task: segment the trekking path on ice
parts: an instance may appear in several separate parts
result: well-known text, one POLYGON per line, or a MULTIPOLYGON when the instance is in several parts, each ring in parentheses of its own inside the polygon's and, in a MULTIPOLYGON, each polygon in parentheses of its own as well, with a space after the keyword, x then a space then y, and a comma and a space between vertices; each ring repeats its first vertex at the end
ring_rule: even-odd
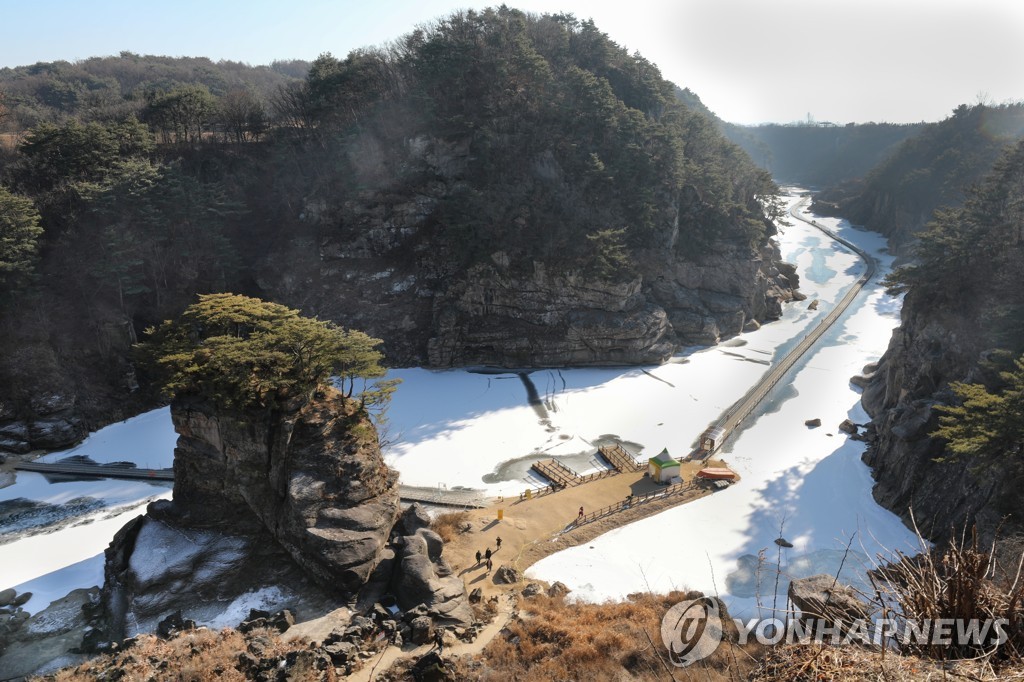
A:
MULTIPOLYGON (((51 463, 30 461, 13 463, 13 469, 24 471, 55 475, 82 476, 92 478, 135 479, 169 481, 174 481, 173 469, 150 469, 104 464, 89 464, 78 462, 61 462, 51 463)), ((472 507, 479 508, 485 506, 486 502, 482 492, 477 490, 434 488, 399 485, 399 494, 402 501, 427 503, 435 505, 465 508, 472 507)))
POLYGON ((860 256, 867 266, 864 273, 822 321, 817 325, 774 367, 720 418, 715 425, 725 429, 725 441, 733 435, 736 429, 768 395, 796 363, 832 326, 847 309, 876 272, 876 263, 874 258, 852 243, 814 221, 801 216, 797 212, 807 204, 809 197, 805 197, 790 208, 790 216, 814 227, 860 256))

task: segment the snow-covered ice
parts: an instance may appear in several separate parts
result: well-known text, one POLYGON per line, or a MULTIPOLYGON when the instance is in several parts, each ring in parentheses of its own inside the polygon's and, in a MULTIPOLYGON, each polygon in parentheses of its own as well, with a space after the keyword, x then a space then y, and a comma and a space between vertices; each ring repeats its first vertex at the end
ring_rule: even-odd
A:
MULTIPOLYGON (((61 481, 50 483, 43 474, 34 472, 18 472, 16 484, 0 490, 0 501, 22 498, 50 504, 61 504, 76 498, 89 497, 104 501, 108 505, 118 505, 162 494, 170 487, 170 482, 148 482, 144 480, 127 480, 103 479, 61 481)), ((6 531, 6 528, 0 527, 0 531, 6 531)))
POLYGON ((77 446, 64 451, 50 453, 40 458, 40 462, 55 462, 69 456, 86 456, 98 463, 105 463, 125 461, 134 462, 139 468, 170 468, 173 464, 173 454, 177 436, 170 415, 170 407, 163 407, 146 412, 121 422, 109 425, 91 434, 77 446))

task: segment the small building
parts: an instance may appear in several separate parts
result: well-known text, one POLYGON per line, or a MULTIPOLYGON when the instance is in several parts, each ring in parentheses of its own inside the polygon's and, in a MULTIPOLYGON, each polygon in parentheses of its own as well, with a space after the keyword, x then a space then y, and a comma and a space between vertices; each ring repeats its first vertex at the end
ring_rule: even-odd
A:
POLYGON ((673 478, 680 477, 681 471, 681 466, 680 462, 670 456, 666 448, 656 456, 649 459, 649 474, 652 480, 662 483, 669 483, 673 478))
POLYGON ((701 435, 699 447, 702 451, 710 453, 720 446, 724 440, 725 433, 725 429, 721 427, 710 427, 701 435))

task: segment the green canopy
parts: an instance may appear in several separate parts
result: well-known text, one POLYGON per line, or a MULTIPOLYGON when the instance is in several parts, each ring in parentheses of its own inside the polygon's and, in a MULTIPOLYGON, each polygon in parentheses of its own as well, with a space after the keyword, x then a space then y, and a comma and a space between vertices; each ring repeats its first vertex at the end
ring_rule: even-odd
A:
POLYGON ((650 463, 655 465, 659 469, 667 468, 675 466, 680 466, 680 462, 670 456, 666 448, 656 456, 649 459, 650 463))

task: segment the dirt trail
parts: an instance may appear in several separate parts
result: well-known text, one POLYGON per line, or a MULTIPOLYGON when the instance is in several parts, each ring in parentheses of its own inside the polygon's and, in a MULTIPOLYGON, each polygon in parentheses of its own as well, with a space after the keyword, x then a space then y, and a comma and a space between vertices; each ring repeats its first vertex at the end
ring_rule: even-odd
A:
MULTIPOLYGON (((445 655, 477 655, 503 630, 513 613, 518 591, 524 583, 509 585, 494 582, 494 572, 487 574, 485 565, 476 563, 475 552, 491 548, 494 568, 507 563, 522 572, 535 562, 557 551, 586 542, 610 530, 711 493, 703 488, 692 488, 680 494, 636 504, 631 508, 578 527, 574 523, 581 505, 587 513, 623 500, 630 495, 638 495, 663 489, 639 472, 634 474, 619 474, 530 500, 509 499, 499 501, 487 508, 466 512, 472 530, 458 535, 445 545, 444 556, 470 590, 481 587, 485 599, 492 595, 500 595, 498 613, 472 643, 461 643, 445 648, 445 655), (497 520, 498 510, 503 510, 503 520, 497 520), (497 548, 497 537, 502 539, 501 548, 497 548)), ((389 646, 346 679, 355 682, 370 682, 400 660, 417 658, 431 651, 433 645, 422 645, 410 650, 389 646)), ((722 461, 684 462, 681 473, 684 480, 691 481, 697 470, 706 466, 723 466, 722 461)))
MULTIPOLYGON (((388 670, 399 660, 416 659, 426 654, 434 648, 432 644, 424 644, 411 649, 402 649, 390 645, 382 652, 365 663, 364 667, 344 679, 348 682, 372 682, 374 678, 388 670)), ((509 621, 514 610, 515 600, 511 595, 502 599, 494 619, 484 628, 473 642, 460 642, 444 649, 444 656, 455 655, 463 655, 470 656, 478 654, 496 637, 509 621)))

